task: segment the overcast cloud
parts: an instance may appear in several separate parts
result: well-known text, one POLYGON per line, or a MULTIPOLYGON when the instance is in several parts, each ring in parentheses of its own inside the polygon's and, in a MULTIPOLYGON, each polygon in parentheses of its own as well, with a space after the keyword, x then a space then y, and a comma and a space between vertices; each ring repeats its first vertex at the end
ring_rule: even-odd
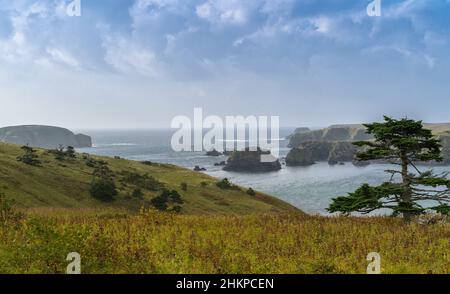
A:
POLYGON ((133 128, 168 127, 174 115, 192 115, 194 107, 203 107, 207 115, 279 115, 283 126, 316 126, 377 120, 384 114, 413 117, 432 122, 450 121, 450 0, 383 0, 381 17, 367 17, 366 7, 370 1, 358 0, 82 0, 82 16, 70 17, 64 12, 69 0, 0 0, 0 126, 23 124, 46 124, 77 128, 133 128))

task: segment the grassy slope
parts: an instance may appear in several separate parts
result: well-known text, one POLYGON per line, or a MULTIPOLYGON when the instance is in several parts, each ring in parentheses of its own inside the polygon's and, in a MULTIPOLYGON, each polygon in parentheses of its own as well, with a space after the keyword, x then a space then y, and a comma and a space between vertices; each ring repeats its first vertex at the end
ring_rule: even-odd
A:
POLYGON ((296 273, 365 273, 367 265, 366 257, 369 252, 380 252, 382 273, 450 273, 450 232, 448 224, 424 225, 414 223, 407 225, 395 218, 333 218, 278 214, 238 216, 218 216, 174 215, 148 211, 135 216, 106 215, 100 216, 85 214, 75 216, 72 209, 66 218, 64 212, 58 211, 41 216, 25 219, 18 224, 0 228, 0 273, 64 273, 67 265, 66 255, 74 250, 82 255, 82 273, 296 273))
MULTIPOLYGON (((53 156, 46 154, 44 150, 39 150, 38 154, 43 163, 42 167, 33 167, 19 162, 15 159, 22 154, 20 146, 0 143, 0 192, 6 193, 7 197, 14 198, 19 206, 26 208, 39 207, 84 208, 104 208, 110 206, 114 208, 123 208, 127 210, 137 211, 142 205, 142 201, 125 197, 133 187, 128 187, 121 190, 117 200, 111 204, 102 203, 92 198, 89 194, 89 186, 92 179, 92 168, 88 167, 78 154, 77 160, 62 162, 55 160, 53 156)), ((214 185, 218 180, 206 175, 170 165, 154 165, 150 166, 137 162, 120 159, 93 157, 93 158, 105 160, 114 172, 131 171, 141 174, 147 173, 165 184, 167 188, 178 190, 185 202, 183 209, 184 214, 206 214, 229 213, 241 214, 275 212, 299 212, 297 209, 286 203, 272 197, 259 193, 255 196, 250 196, 245 193, 245 188, 241 191, 231 190, 221 190, 214 185), (188 191, 181 191, 180 182, 188 183, 188 191), (208 182, 208 187, 202 188, 200 182, 208 182)), ((155 196, 156 192, 146 192, 145 199, 148 200, 155 196)))

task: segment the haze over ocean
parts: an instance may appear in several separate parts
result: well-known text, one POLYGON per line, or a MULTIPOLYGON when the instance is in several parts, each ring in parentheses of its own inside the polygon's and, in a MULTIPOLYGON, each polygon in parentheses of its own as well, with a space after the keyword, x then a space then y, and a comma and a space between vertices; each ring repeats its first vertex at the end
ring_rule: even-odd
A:
MULTIPOLYGON (((223 171, 221 167, 214 166, 215 163, 226 160, 226 156, 214 157, 207 157, 204 152, 174 152, 169 144, 174 130, 158 130, 82 130, 93 137, 94 148, 81 148, 78 151, 107 156, 118 156, 128 159, 140 161, 149 161, 161 163, 168 163, 192 169, 197 165, 208 169, 205 173, 218 178, 229 178, 233 183, 252 188, 272 195, 292 204, 308 213, 327 214, 326 210, 332 198, 352 192, 362 184, 366 183, 377 185, 389 180, 389 175, 383 172, 392 166, 382 164, 374 164, 363 167, 358 167, 349 162, 344 165, 329 166, 327 162, 321 162, 308 167, 283 167, 281 171, 266 173, 239 173, 223 171)), ((286 146, 289 140, 280 141, 280 158, 285 157, 289 150, 286 146)), ((284 138, 293 132, 293 128, 281 128, 280 137, 284 138)), ((434 167, 435 172, 449 171, 449 167, 434 167)))

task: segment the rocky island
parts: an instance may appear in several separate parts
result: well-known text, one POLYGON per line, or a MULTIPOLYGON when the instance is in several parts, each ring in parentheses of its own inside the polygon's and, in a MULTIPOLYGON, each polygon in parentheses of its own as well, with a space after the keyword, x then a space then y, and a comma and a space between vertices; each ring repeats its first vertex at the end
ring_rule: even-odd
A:
POLYGON ((3 142, 21 145, 28 145, 32 147, 36 147, 50 149, 54 149, 61 145, 64 146, 70 146, 78 148, 92 147, 92 140, 89 136, 81 134, 75 134, 68 129, 52 126, 30 125, 25 125, 23 126, 15 126, 0 128, 0 142, 3 142))
POLYGON ((208 151, 206 152, 206 156, 217 157, 222 155, 222 153, 221 153, 215 149, 214 149, 210 151, 208 151))
POLYGON ((281 165, 278 159, 276 159, 272 162, 261 162, 261 155, 270 155, 270 151, 264 151, 260 149, 256 151, 250 151, 248 148, 244 151, 236 151, 232 152, 225 165, 223 170, 227 171, 242 172, 266 172, 277 171, 281 169, 281 165))

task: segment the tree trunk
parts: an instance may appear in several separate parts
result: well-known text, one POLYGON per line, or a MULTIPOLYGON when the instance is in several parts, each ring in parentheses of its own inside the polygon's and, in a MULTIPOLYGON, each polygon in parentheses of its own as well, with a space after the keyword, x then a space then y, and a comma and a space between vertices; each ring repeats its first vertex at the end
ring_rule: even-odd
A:
MULTIPOLYGON (((408 158, 406 154, 402 154, 400 158, 402 163, 402 184, 404 188, 404 190, 403 194, 401 198, 402 203, 406 205, 408 207, 412 204, 411 201, 412 196, 411 185, 411 180, 409 174, 408 167, 409 163, 408 158)), ((410 222, 412 217, 412 213, 410 212, 403 212, 403 217, 405 221, 406 222, 410 222)))

